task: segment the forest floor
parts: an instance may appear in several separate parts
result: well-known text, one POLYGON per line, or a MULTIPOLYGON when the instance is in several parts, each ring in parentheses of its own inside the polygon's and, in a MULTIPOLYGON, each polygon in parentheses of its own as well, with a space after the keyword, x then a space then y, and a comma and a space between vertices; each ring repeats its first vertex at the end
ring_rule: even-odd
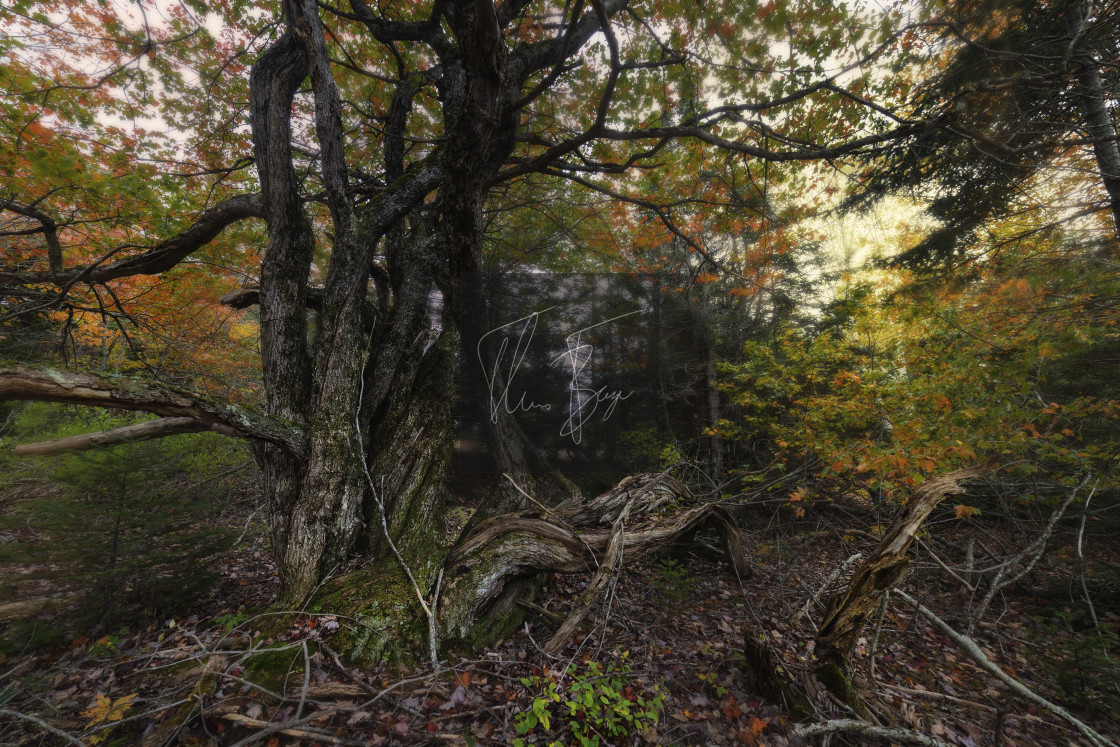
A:
MULTIPOLYGON (((347 621, 328 614, 305 614, 280 632, 252 635, 261 620, 244 611, 266 607, 276 586, 261 533, 221 559, 222 580, 189 615, 99 640, 80 638, 53 654, 0 657, 0 742, 7 744, 263 744, 267 745, 388 744, 576 744, 603 734, 600 744, 801 745, 786 711, 752 693, 743 676, 743 630, 764 631, 792 674, 807 667, 827 578, 853 554, 874 548, 876 526, 865 517, 820 510, 792 523, 792 512, 755 510, 744 532, 744 545, 755 574, 741 584, 718 559, 689 553, 621 572, 581 632, 560 657, 547 657, 540 648, 589 577, 551 577, 526 625, 511 638, 470 658, 453 658, 433 674, 430 664, 411 669, 345 667, 334 654, 330 637, 347 621), (247 649, 284 647, 268 680, 247 664, 247 649), (566 707, 575 695, 592 694, 602 707, 566 707), (613 723, 631 735, 607 737, 613 723), (643 721, 642 710, 660 715, 655 724, 643 721)), ((954 745, 1088 745, 1071 727, 1013 694, 896 597, 868 627, 857 652, 857 684, 878 719, 954 745)), ((1058 526, 1049 551, 1030 574, 999 597, 973 636, 992 660, 1037 693, 1066 706, 1111 739, 1120 739, 1116 661, 1085 645, 1086 618, 1076 546, 1077 525, 1058 526)), ((927 550, 917 547, 904 589, 962 631, 970 599, 930 556, 956 566, 969 536, 979 545, 1019 549, 1022 526, 957 518, 936 514, 938 525, 927 550)), ((1120 542, 1095 531, 1086 545, 1086 577, 1101 625, 1111 633, 1118 629, 1120 596, 1110 579, 1120 579, 1120 542)), ((815 704, 820 718, 849 718, 851 712, 822 690, 815 704)), ((875 743, 851 736, 851 744, 875 743)))

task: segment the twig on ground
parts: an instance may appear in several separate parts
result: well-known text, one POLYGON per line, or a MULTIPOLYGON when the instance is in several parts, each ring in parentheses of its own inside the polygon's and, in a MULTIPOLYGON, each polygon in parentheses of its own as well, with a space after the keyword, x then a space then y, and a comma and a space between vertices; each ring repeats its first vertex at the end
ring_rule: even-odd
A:
POLYGON ((896 589, 895 593, 908 602, 914 605, 916 610, 924 616, 947 637, 954 641, 960 650, 969 655, 977 664, 1025 698, 1041 706, 1051 713, 1071 724, 1096 747, 1118 747, 1115 743, 1109 740, 1078 719, 1066 709, 1042 697, 1009 675, 987 657, 976 643, 970 638, 957 632, 934 613, 904 592, 896 589))
POLYGON ((881 727, 857 719, 838 719, 815 724, 798 726, 793 729, 793 733, 804 738, 820 735, 828 736, 839 732, 892 741, 924 747, 950 747, 947 743, 910 730, 894 727, 881 727))
POLYGON ((911 688, 885 683, 877 683, 881 686, 901 693, 948 702, 970 707, 996 712, 996 708, 978 702, 965 700, 961 698, 934 691, 911 688))
MULTIPOLYGON (((293 737, 332 744, 351 745, 365 744, 365 742, 344 739, 332 736, 323 731, 281 727, 269 733, 277 733, 293 737)), ((262 728, 270 726, 269 722, 251 718, 237 713, 229 713, 221 716, 222 719, 249 728, 262 728)))
MULTIPOLYGON (((970 592, 975 592, 974 586, 955 572, 933 552, 932 548, 922 541, 922 539, 915 537, 916 541, 927 553, 934 562, 954 579, 963 586, 970 592)), ((966 565, 971 569, 972 563, 967 561, 966 565)))
POLYGON ((52 725, 34 716, 6 709, 0 709, 0 716, 2 716, 27 721, 36 725, 45 731, 79 747, 86 747, 85 743, 67 732, 52 725))
POLYGON ((878 613, 874 633, 868 655, 868 670, 869 678, 873 684, 876 682, 875 669, 875 664, 878 644, 890 594, 889 590, 885 592, 880 600, 878 613))

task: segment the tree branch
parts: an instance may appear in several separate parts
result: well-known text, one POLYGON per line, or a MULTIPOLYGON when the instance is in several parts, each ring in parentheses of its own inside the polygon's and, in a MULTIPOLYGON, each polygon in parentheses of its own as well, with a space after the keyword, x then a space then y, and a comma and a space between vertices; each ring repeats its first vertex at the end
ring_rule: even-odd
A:
POLYGON ((1116 747, 1116 743, 1109 740, 1078 719, 1064 708, 1049 701, 1029 689, 1020 682, 1007 674, 996 664, 989 659, 972 639, 960 634, 930 610, 919 603, 911 596, 899 590, 894 590, 898 595, 924 616, 947 637, 954 641, 958 648, 969 656, 981 667, 1000 680, 1017 693, 1071 724, 1096 747, 1116 747))
POLYGON ((303 458, 307 448, 302 434, 291 427, 247 408, 212 401, 199 393, 123 377, 104 377, 55 369, 14 366, 0 369, 0 400, 29 400, 58 402, 116 409, 145 411, 171 418, 186 418, 229 435, 276 444, 295 457, 303 458))
POLYGON ((211 430, 216 426, 188 417, 175 417, 153 420, 109 430, 38 443, 18 445, 13 452, 19 456, 42 455, 51 455, 69 451, 82 451, 97 447, 160 438, 175 435, 211 430))
POLYGON ((264 217, 263 209, 258 195, 236 195, 203 212, 192 225, 180 233, 162 241, 140 255, 101 266, 61 269, 56 274, 44 278, 62 286, 77 281, 100 282, 137 275, 154 275, 170 270, 195 251, 215 239, 225 228, 238 221, 252 217, 264 217))
POLYGON ((867 722, 853 719, 836 719, 817 724, 803 725, 794 728, 794 733, 804 738, 820 735, 831 735, 837 732, 853 734, 878 740, 882 739, 903 744, 918 745, 922 747, 949 747, 946 742, 903 728, 876 726, 867 722))

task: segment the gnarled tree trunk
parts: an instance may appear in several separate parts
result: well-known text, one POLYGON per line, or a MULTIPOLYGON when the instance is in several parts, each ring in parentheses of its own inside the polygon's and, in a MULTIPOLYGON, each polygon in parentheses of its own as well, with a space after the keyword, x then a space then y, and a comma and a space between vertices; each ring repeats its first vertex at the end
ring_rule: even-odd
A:
MULTIPOLYGON (((614 489, 586 502, 569 502, 554 509, 525 510, 492 518, 480 523, 458 542, 446 562, 443 597, 440 607, 439 627, 446 642, 474 644, 508 634, 521 618, 517 603, 522 588, 516 582, 543 572, 571 573, 590 572, 611 573, 620 556, 633 563, 665 552, 706 527, 718 531, 732 572, 742 579, 751 574, 743 556, 739 531, 732 516, 718 504, 695 505, 685 485, 666 475, 642 475, 625 478, 614 489)), ((583 599, 573 613, 583 616, 592 599, 583 599)), ((561 636, 548 643, 554 652, 567 642, 561 636)), ((563 627, 569 636, 578 626, 578 621, 563 627)))

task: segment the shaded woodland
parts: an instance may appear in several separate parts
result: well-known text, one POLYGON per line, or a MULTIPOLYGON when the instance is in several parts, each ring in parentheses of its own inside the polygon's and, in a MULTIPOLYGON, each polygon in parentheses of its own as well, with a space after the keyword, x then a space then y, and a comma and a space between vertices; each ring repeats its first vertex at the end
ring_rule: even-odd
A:
POLYGON ((7 744, 339 744, 1116 745, 1120 729, 1120 568, 1116 567, 1120 439, 1120 145, 1116 136, 1120 5, 1069 0, 863 4, 807 0, 490 2, 16 0, 0 10, 0 697, 0 742, 7 744))

